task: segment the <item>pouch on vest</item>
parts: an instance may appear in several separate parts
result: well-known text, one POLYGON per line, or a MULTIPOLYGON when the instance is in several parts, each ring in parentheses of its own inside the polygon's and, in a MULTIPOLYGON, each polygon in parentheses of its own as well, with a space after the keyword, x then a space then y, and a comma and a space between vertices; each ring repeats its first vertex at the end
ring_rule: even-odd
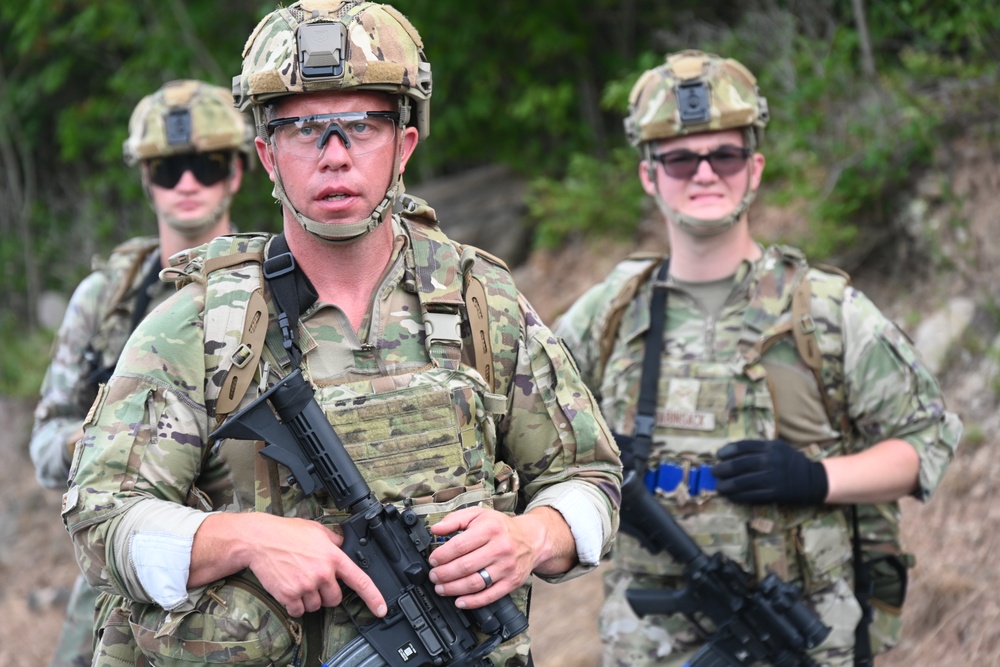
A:
POLYGON ((133 603, 129 623, 140 651, 157 667, 189 667, 193 665, 230 664, 248 667, 283 667, 289 664, 302 648, 302 630, 298 622, 288 617, 284 608, 266 592, 248 569, 241 573, 209 585, 201 596, 195 608, 185 612, 170 612, 154 604, 133 603))
POLYGON ((887 554, 866 558, 864 566, 867 570, 872 584, 872 602, 885 611, 900 611, 906 599, 908 580, 908 568, 913 566, 904 555, 887 554))
POLYGON ((106 667, 144 667, 149 664, 147 658, 140 652, 134 637, 129 620, 129 606, 118 605, 108 614, 101 614, 108 616, 97 628, 97 643, 95 648, 94 663, 106 667))

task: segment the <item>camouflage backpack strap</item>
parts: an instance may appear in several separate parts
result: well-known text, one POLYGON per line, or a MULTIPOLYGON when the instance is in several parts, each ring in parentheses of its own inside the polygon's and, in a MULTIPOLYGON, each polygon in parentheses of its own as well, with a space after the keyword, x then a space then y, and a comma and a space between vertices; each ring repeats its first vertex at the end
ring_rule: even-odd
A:
POLYGON ((816 379, 830 424, 839 428, 846 438, 850 432, 850 423, 844 404, 842 310, 845 291, 851 284, 850 276, 837 268, 820 265, 816 265, 799 284, 792 297, 792 331, 799 356, 810 369, 816 379))
POLYGON ((116 246, 112 251, 108 259, 95 267, 109 272, 112 276, 113 283, 110 295, 106 303, 105 318, 109 317, 121 306, 125 304, 125 298, 133 286, 139 273, 150 254, 159 250, 159 237, 141 237, 132 239, 116 246))
POLYGON ((171 264, 186 266, 178 283, 197 281, 205 285, 205 302, 204 315, 206 376, 205 402, 208 413, 220 421, 239 404, 253 379, 264 345, 268 322, 268 311, 265 299, 262 268, 265 248, 270 236, 256 234, 232 234, 218 237, 197 249, 180 253, 171 258, 171 264))
POLYGON ((462 359, 462 311, 464 304, 459 253, 455 246, 443 233, 438 226, 435 212, 421 200, 407 196, 402 202, 404 206, 401 216, 409 233, 411 243, 406 252, 405 262, 408 275, 412 275, 420 306, 425 329, 425 344, 434 365, 456 370, 462 359))
MULTIPOLYGON (((404 194, 401 217, 411 238, 410 256, 406 261, 408 269, 412 270, 427 333, 426 344, 433 361, 449 368, 457 366, 464 356, 476 368, 493 394, 505 396, 513 376, 521 325, 517 291, 509 271, 503 261, 473 246, 463 246, 447 238, 438 226, 435 212, 420 199, 404 194), (464 319, 468 324, 472 345, 463 350, 461 324, 464 319)), ((496 405, 492 411, 497 414, 506 410, 505 404, 502 410, 496 405)))
POLYGON ((793 296, 805 277, 809 268, 802 253, 790 247, 774 246, 765 250, 756 274, 750 287, 750 302, 745 311, 740 346, 742 354, 750 365, 756 363, 771 343, 781 336, 790 333, 795 337, 793 318, 784 316, 792 310, 793 296))
POLYGON ((751 292, 751 301, 745 316, 741 348, 744 357, 752 366, 775 340, 790 333, 800 358, 813 374, 830 424, 847 434, 849 426, 843 404, 843 343, 840 324, 844 290, 849 283, 847 275, 837 269, 810 267, 801 251, 787 246, 774 246, 767 249, 751 292))
POLYGON ((160 264, 158 260, 159 241, 158 237, 142 237, 129 240, 115 247, 105 261, 94 259, 93 270, 103 272, 108 278, 106 293, 100 305, 101 311, 95 333, 89 340, 84 351, 85 366, 83 370, 84 381, 87 386, 95 388, 100 384, 108 381, 118 361, 118 355, 128 336, 145 314, 150 302, 148 288, 156 282, 160 264))
POLYGON ((605 282, 609 293, 613 294, 608 303, 607 309, 595 319, 603 324, 600 329, 599 344, 599 367, 601 375, 611 355, 626 308, 631 303, 641 286, 647 282, 666 256, 662 254, 642 252, 630 254, 612 270, 605 282))

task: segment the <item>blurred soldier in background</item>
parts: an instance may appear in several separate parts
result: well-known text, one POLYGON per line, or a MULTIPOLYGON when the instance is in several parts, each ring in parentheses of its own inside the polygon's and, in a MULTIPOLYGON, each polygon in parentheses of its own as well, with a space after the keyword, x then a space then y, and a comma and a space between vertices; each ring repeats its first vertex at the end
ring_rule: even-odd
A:
MULTIPOLYGON (((896 643, 909 559, 900 549, 897 500, 908 495, 925 501, 937 486, 959 442, 962 424, 945 407, 939 387, 904 334, 839 272, 811 267, 797 249, 781 246, 764 248, 750 236, 748 210, 760 184, 766 159, 758 151, 769 112, 752 74, 739 62, 692 49, 667 56, 665 63, 643 74, 632 89, 625 127, 630 142, 642 152, 638 176, 664 217, 671 257, 634 257, 621 262, 605 280, 582 296, 554 327, 572 351, 620 444, 625 470, 646 470, 645 486, 707 553, 722 552, 759 580, 771 571, 804 590, 806 603, 831 630, 810 655, 822 666, 870 665, 870 656, 896 643), (646 336, 659 326, 661 337, 646 336)), ((683 665, 706 640, 683 615, 663 613, 638 618, 625 599, 627 589, 675 589, 683 586, 683 565, 664 552, 654 555, 644 548, 624 503, 600 621, 606 666, 683 665)))
MULTIPOLYGON (((230 90, 190 79, 165 83, 158 91, 143 98, 134 110, 129 123, 129 135, 122 148, 126 164, 139 168, 142 184, 157 221, 157 235, 134 238, 117 246, 107 260, 99 263, 74 291, 55 342, 52 360, 43 382, 29 449, 39 482, 49 488, 65 490, 73 449, 83 433, 82 423, 97 393, 98 386, 109 379, 127 339, 139 321, 175 289, 157 279, 169 256, 231 231, 230 204, 240 186, 243 172, 252 165, 253 128, 248 116, 233 108, 230 90)), ((94 614, 97 595, 81 574, 76 581, 52 667, 91 665, 93 651, 94 614)))

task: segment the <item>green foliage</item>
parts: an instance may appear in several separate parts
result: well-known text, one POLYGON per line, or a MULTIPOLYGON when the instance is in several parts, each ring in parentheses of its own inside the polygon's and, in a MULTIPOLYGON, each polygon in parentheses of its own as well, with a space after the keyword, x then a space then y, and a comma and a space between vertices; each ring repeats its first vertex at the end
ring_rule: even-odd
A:
POLYGON ((892 3, 870 3, 868 8, 874 43, 882 45, 881 52, 885 61, 911 48, 945 57, 952 57, 969 62, 990 60, 1000 41, 1000 16, 997 12, 995 3, 985 0, 905 0, 892 3))
MULTIPOLYGON (((622 125, 629 90, 639 73, 661 62, 664 53, 692 46, 738 58, 756 74, 772 116, 763 148, 768 160, 764 188, 768 201, 804 210, 811 234, 793 240, 818 258, 851 244, 866 226, 888 224, 898 195, 928 160, 943 136, 973 119, 997 116, 996 67, 994 56, 1000 46, 1000 14, 989 0, 908 0, 890 3, 864 2, 876 76, 867 78, 853 4, 826 0, 775 0, 734 3, 727 0, 590 0, 512 1, 471 6, 450 0, 403 0, 396 4, 420 30, 435 77, 430 140, 418 149, 407 172, 408 183, 496 161, 515 168, 531 180, 530 215, 538 226, 538 244, 552 245, 572 234, 631 233, 644 209, 633 151, 625 146, 622 125)), ((267 0, 124 2, 120 0, 25 0, 0 3, 0 188, 0 308, 30 320, 29 289, 71 289, 86 271, 88 258, 133 235, 151 233, 153 220, 135 173, 120 161, 128 118, 138 100, 171 78, 200 78, 225 86, 239 69, 243 44, 258 20, 276 4, 267 0), (23 218, 7 201, 18 193, 27 198, 23 218)), ((281 223, 266 174, 260 168, 247 175, 232 208, 238 228, 275 231, 281 223)))
POLYGON ((611 160, 603 160, 582 154, 572 155, 566 176, 561 179, 541 177, 532 182, 527 199, 530 219, 535 222, 535 242, 539 247, 556 248, 574 234, 627 237, 633 236, 637 226, 645 196, 636 174, 637 157, 634 150, 621 148, 613 151, 611 160))
POLYGON ((640 54, 629 71, 608 81, 603 90, 601 101, 602 108, 614 113, 623 118, 628 108, 628 99, 631 90, 641 73, 662 63, 664 58, 663 54, 647 51, 640 54))
POLYGON ((23 324, 8 316, 0 319, 0 338, 5 352, 0 357, 0 395, 18 398, 34 399, 38 397, 41 384, 49 362, 54 333, 43 329, 26 330, 23 324))
POLYGON ((703 3, 685 0, 667 4, 654 0, 632 0, 625 6, 618 0, 551 0, 542 4, 532 0, 512 0, 468 6, 441 0, 417 0, 399 5, 421 33, 435 75, 431 137, 419 160, 425 162, 430 154, 434 164, 426 171, 446 173, 488 161, 504 163, 530 176, 562 174, 573 153, 605 156, 618 141, 621 130, 620 107, 609 110, 600 105, 605 83, 634 68, 636 54, 651 52, 657 39, 657 26, 666 25, 680 12, 703 3))
MULTIPOLYGON (((902 120, 895 137, 887 133, 875 136, 842 166, 831 192, 815 209, 817 228, 814 247, 808 249, 813 255, 826 256, 851 243, 857 236, 861 225, 890 219, 894 213, 891 206, 899 201, 897 193, 903 191, 916 169, 928 165, 932 156, 933 140, 930 131, 935 120, 930 118, 902 120)), ((859 131, 857 135, 864 136, 865 132, 859 131)))
MULTIPOLYGON (((44 287, 70 291, 94 253, 106 254, 114 245, 131 236, 155 233, 155 221, 139 185, 138 173, 122 164, 121 148, 127 134, 127 122, 136 102, 166 81, 179 78, 199 78, 229 88, 231 76, 239 71, 242 45, 263 11, 252 3, 191 3, 180 1, 126 3, 112 0, 49 2, 45 0, 28 0, 0 5, 0 127, 0 138, 5 124, 32 149, 32 163, 24 165, 25 176, 37 182, 29 227, 48 232, 33 235, 32 250, 44 287), (67 249, 73 247, 72 261, 66 261, 67 249)), ((261 212, 275 213, 266 176, 259 170, 248 177, 233 206, 233 218, 242 229, 277 227, 276 215, 261 219, 261 212)), ((27 280, 29 270, 20 251, 6 246, 14 240, 6 235, 0 238, 0 257, 15 259, 22 270, 16 271, 14 281, 27 280)))

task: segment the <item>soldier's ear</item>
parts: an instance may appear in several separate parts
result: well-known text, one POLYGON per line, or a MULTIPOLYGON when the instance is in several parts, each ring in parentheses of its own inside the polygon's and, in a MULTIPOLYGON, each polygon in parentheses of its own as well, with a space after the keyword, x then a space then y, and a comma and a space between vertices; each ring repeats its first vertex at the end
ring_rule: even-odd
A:
POLYGON ((400 173, 403 173, 408 160, 417 146, 419 133, 416 128, 408 125, 403 131, 400 149, 401 156, 400 163, 400 173))
POLYGON ((750 184, 751 188, 755 190, 759 188, 762 178, 766 161, 765 156, 761 153, 755 152, 751 154, 751 182, 750 184))
POLYGON ((644 190, 649 196, 656 196, 656 187, 654 181, 656 173, 655 163, 653 166, 653 175, 651 179, 649 165, 649 161, 643 159, 639 164, 638 168, 640 180, 644 190))
POLYGON ((267 172, 271 181, 274 182, 274 167, 272 160, 271 146, 261 138, 257 137, 254 141, 258 156, 263 167, 267 172))

